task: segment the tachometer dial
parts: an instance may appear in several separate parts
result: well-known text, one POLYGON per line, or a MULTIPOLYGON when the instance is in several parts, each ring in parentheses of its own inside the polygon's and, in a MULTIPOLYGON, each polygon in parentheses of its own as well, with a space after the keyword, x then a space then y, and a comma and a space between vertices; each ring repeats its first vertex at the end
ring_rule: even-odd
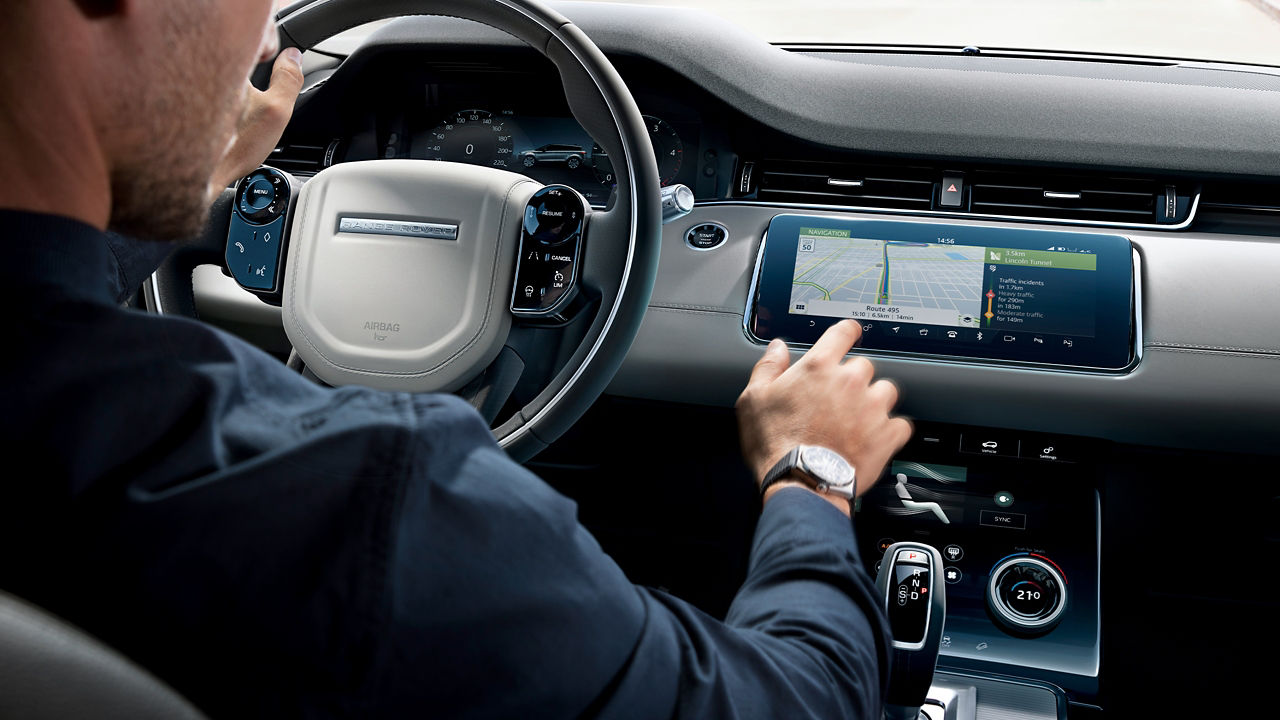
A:
POLYGON ((671 125, 661 119, 651 116, 642 116, 646 123, 649 136, 657 159, 661 184, 665 186, 673 182, 678 175, 683 163, 683 143, 679 135, 671 125))
MULTIPOLYGON (((660 181, 663 186, 671 184, 679 174, 682 167, 684 147, 680 136, 670 124, 654 116, 643 116, 658 164, 660 181)), ((598 180, 603 184, 611 185, 615 184, 614 169, 608 156, 597 144, 592 151, 592 167, 598 180)))
POLYGON ((504 115, 496 116, 489 111, 472 109, 459 112, 427 133, 424 139, 421 156, 427 159, 466 163, 506 169, 513 168, 513 140, 507 124, 510 119, 504 115))

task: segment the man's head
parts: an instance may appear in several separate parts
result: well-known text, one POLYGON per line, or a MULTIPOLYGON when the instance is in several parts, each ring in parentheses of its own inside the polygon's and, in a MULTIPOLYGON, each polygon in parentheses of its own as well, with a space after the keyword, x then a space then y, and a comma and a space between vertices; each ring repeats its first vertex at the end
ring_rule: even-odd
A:
POLYGON ((75 150, 83 153, 81 173, 104 173, 109 180, 109 225, 135 237, 170 239, 192 236, 203 226, 214 191, 232 179, 219 173, 245 113, 248 96, 247 77, 256 63, 270 58, 278 49, 272 18, 275 0, 14 0, 14 16, 4 19, 12 32, 0 32, 0 53, 8 70, 0 69, 0 101, 10 109, 0 111, 0 140, 45 146, 57 141, 80 146, 50 153, 52 162, 75 164, 75 150), (54 112, 59 121, 40 123, 54 112))

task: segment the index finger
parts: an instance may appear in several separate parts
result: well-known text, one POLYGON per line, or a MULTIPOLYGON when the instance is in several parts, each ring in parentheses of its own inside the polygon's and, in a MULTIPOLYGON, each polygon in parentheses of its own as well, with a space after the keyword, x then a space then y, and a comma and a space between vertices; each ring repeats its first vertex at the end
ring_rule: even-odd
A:
POLYGON ((858 322, 846 318, 827 329, 802 360, 823 363, 838 363, 854 346, 861 339, 862 327, 858 322))

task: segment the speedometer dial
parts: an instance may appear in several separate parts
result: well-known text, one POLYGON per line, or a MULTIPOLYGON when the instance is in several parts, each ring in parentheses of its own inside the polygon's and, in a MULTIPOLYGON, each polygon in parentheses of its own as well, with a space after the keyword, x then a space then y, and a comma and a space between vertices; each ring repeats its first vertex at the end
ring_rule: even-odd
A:
POLYGON ((466 163, 506 169, 513 167, 513 138, 507 126, 508 118, 483 110, 471 109, 458 112, 426 134, 421 156, 427 159, 466 163))

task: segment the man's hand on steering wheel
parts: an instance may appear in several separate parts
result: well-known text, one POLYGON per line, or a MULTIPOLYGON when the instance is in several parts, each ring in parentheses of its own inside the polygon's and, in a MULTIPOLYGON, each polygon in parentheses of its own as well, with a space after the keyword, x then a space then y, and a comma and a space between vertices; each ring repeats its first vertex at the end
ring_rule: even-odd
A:
MULTIPOLYGON (((211 187, 220 190, 257 169, 269 156, 278 143, 293 113, 296 101, 304 83, 304 77, 301 67, 302 53, 296 48, 287 48, 276 57, 269 87, 264 91, 259 91, 246 80, 245 92, 247 97, 245 111, 239 120, 232 141, 214 174, 211 187)), ((274 25, 270 36, 275 37, 274 25)), ((275 54, 272 46, 269 54, 275 54)))

